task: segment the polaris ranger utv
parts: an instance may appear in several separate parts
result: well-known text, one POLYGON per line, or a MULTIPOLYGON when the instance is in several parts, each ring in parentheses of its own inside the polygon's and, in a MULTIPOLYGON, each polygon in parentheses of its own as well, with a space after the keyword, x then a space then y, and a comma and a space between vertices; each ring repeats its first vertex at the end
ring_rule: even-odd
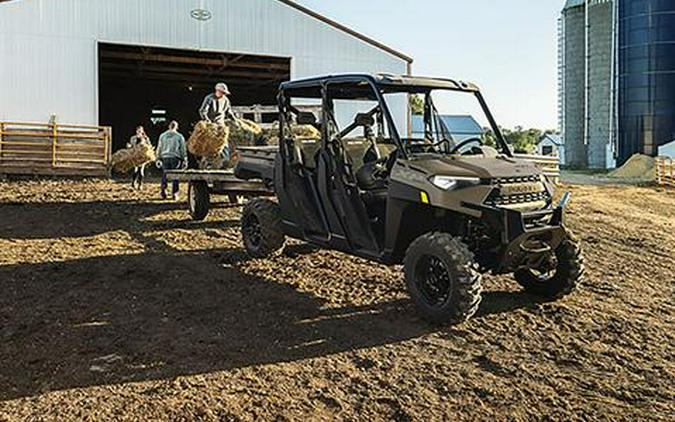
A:
POLYGON ((235 173, 240 179, 261 180, 275 192, 278 202, 260 198, 251 200, 244 208, 241 227, 245 248, 252 257, 267 257, 281 249, 287 236, 389 265, 403 264, 408 291, 422 316, 435 323, 459 323, 476 313, 481 299, 481 273, 511 274, 528 292, 554 300, 572 292, 585 272, 579 243, 564 226, 564 209, 569 197, 566 193, 558 204, 553 204, 553 188, 538 168, 530 162, 515 160, 478 88, 473 84, 449 80, 387 75, 359 75, 326 76, 282 83, 279 93, 280 142, 278 148, 242 149, 235 173), (486 118, 495 139, 490 147, 484 136, 462 137, 448 128, 433 101, 444 92, 458 93, 474 102, 486 118), (418 95, 424 98, 423 128, 405 131, 408 95, 418 95), (319 140, 295 136, 294 125, 312 125, 321 131, 319 140), (321 116, 299 111, 293 104, 310 100, 323 104, 321 116))

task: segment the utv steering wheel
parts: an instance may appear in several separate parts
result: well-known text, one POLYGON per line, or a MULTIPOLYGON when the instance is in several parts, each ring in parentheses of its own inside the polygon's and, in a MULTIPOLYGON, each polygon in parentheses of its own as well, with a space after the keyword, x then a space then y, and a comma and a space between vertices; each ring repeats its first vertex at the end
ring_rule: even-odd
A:
POLYGON ((458 144, 451 150, 450 154, 454 154, 458 153, 461 149, 468 145, 472 143, 478 143, 480 147, 481 146, 483 145, 482 139, 475 137, 463 141, 458 144))

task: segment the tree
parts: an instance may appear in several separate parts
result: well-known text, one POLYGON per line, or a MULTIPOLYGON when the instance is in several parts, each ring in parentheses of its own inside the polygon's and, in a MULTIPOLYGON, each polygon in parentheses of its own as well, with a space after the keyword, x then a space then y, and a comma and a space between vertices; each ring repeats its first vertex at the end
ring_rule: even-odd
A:
POLYGON ((485 145, 495 148, 497 145, 497 139, 495 134, 491 128, 489 128, 485 127, 484 129, 483 127, 484 133, 483 140, 485 145))
POLYGON ((506 140, 513 148, 516 153, 530 154, 535 151, 536 146, 543 134, 541 130, 532 128, 526 129, 520 126, 517 126, 513 129, 502 129, 502 132, 506 140))
POLYGON ((424 97, 418 94, 413 94, 415 95, 410 95, 409 98, 410 108, 413 115, 424 115, 424 97))

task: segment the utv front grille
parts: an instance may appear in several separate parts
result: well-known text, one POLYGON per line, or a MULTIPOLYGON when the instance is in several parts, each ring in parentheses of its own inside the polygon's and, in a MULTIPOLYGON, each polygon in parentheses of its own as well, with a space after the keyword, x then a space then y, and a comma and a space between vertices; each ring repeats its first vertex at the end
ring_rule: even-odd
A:
POLYGON ((494 188, 484 203, 489 206, 505 207, 522 204, 535 203, 541 204, 542 200, 546 204, 550 203, 551 198, 539 176, 529 176, 525 177, 503 178, 492 179, 492 184, 494 188))

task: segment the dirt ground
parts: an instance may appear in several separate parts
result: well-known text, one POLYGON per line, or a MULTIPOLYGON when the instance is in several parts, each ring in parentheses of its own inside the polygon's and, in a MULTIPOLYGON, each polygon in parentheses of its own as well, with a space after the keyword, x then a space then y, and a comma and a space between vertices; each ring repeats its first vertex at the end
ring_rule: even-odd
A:
POLYGON ((421 322, 407 298, 400 271, 293 241, 279 258, 250 261, 242 250, 238 228, 239 207, 219 206, 205 222, 191 222, 182 204, 157 201, 157 186, 148 186, 143 193, 133 193, 126 185, 105 181, 0 182, 0 420, 429 420, 675 420, 675 195, 650 188, 574 186, 568 225, 581 237, 587 258, 588 282, 575 294, 557 303, 542 303, 521 291, 509 277, 488 277, 479 314, 462 326, 439 328, 421 322))

